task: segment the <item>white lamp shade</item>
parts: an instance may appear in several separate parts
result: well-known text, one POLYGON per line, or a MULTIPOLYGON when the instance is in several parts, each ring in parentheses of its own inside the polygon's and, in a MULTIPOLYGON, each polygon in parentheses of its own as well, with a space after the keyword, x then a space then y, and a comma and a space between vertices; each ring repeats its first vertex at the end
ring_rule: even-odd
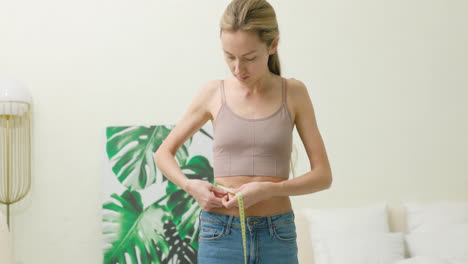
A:
POLYGON ((28 106, 32 101, 30 92, 26 87, 16 80, 0 77, 0 115, 22 115, 28 110, 28 106))

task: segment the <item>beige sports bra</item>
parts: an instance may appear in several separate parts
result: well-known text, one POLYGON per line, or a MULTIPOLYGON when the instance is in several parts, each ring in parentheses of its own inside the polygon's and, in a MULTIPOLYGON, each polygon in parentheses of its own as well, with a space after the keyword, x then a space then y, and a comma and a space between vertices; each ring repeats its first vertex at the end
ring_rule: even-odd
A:
POLYGON ((214 125, 213 155, 214 169, 214 177, 223 177, 239 175, 262 176, 269 176, 285 178, 289 178, 289 170, 292 147, 292 132, 294 125, 286 103, 286 80, 282 77, 282 103, 279 109, 272 114, 264 118, 252 119, 242 117, 233 112, 226 103, 226 99, 224 89, 224 81, 222 80, 220 86, 222 98, 222 104, 218 112, 216 121, 214 125))

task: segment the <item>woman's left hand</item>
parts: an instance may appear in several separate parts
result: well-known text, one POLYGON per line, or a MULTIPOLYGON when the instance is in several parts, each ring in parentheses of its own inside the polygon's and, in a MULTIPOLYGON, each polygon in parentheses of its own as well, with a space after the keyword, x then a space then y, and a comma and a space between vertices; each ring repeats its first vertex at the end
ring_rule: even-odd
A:
POLYGON ((271 197, 270 186, 270 182, 251 182, 242 185, 239 187, 230 189, 229 193, 233 194, 233 196, 225 195, 222 200, 224 207, 229 209, 234 207, 238 207, 238 200, 236 196, 234 196, 236 193, 241 192, 243 197, 244 204, 244 208, 247 208, 259 202, 260 201, 265 200, 271 197))

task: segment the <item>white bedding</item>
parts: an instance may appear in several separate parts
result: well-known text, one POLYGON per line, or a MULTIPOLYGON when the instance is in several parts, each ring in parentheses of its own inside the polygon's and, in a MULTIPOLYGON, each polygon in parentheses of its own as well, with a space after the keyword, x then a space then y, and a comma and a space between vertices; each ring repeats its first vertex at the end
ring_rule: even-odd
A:
POLYGON ((389 229, 390 224, 387 220, 388 214, 386 202, 376 203, 361 207, 347 208, 301 208, 300 212, 303 216, 305 221, 299 225, 308 231, 308 240, 301 238, 301 246, 300 263, 309 264, 431 264, 468 264, 468 201, 439 201, 431 203, 423 203, 412 201, 403 201, 402 214, 405 218, 399 228, 389 229))

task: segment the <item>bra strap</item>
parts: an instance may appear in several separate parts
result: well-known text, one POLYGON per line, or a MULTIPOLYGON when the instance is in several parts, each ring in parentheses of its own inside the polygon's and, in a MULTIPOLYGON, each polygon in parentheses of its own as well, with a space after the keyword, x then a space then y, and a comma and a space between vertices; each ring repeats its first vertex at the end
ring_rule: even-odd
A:
POLYGON ((222 104, 225 104, 226 99, 225 101, 224 83, 224 80, 221 80, 220 89, 221 89, 221 93, 222 99, 221 97, 222 101, 222 104))
POLYGON ((282 78, 282 100, 283 104, 286 104, 286 79, 284 78, 282 78))

